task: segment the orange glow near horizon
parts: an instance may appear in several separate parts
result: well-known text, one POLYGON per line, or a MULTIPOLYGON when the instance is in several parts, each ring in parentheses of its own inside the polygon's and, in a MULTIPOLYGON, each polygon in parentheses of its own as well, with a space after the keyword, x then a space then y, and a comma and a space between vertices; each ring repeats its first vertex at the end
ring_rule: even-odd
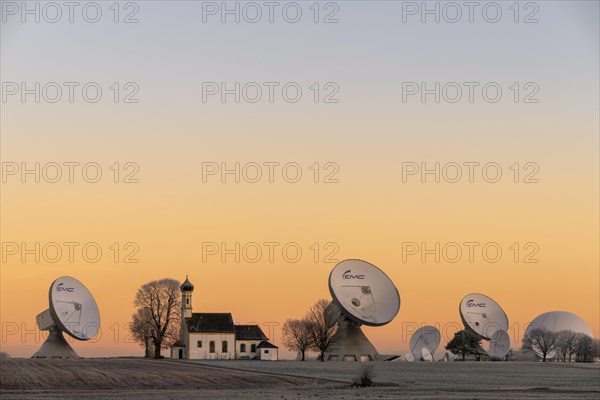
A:
POLYGON ((330 299, 327 278, 336 261, 357 257, 378 266, 392 279, 402 297, 399 314, 389 325, 363 329, 381 354, 404 354, 410 334, 423 324, 440 326, 443 346, 461 326, 458 304, 467 293, 480 292, 496 300, 508 315, 512 347, 519 347, 526 325, 541 313, 558 310, 576 313, 600 338, 600 180, 598 40, 597 2, 543 2, 540 24, 516 24, 508 17, 500 23, 400 23, 400 2, 340 2, 340 24, 244 24, 200 23, 200 2, 140 2, 140 24, 116 24, 110 20, 97 24, 21 24, 18 19, 1 25, 2 82, 99 82, 105 95, 98 103, 32 101, 14 94, 1 104, 0 133, 2 172, 0 203, 1 262, 0 273, 1 350, 15 357, 30 357, 43 342, 34 317, 48 307, 48 287, 58 276, 71 275, 89 287, 100 308, 102 336, 72 345, 81 356, 143 355, 143 350, 127 334, 136 290, 146 282, 167 277, 183 281, 187 273, 194 286, 193 305, 195 312, 231 312, 236 323, 258 323, 286 357, 293 357, 281 346, 281 329, 287 318, 299 318, 320 298, 330 299), (302 101, 221 102, 219 97, 203 102, 203 82, 297 82, 305 89, 302 101), (403 102, 403 82, 498 82, 505 92, 501 101, 422 102, 420 95, 403 102), (113 102, 112 84, 134 82, 139 86, 138 103, 113 102), (338 103, 314 102, 313 82, 338 84, 338 103), (536 82, 539 102, 514 102, 512 85, 536 82), (453 183, 456 165, 461 168, 461 179, 453 183), (74 243, 73 261, 65 243, 74 243), (438 184, 434 173, 421 174, 438 166, 438 184), (52 184, 58 164, 62 177, 52 184), (76 168, 71 184, 68 164, 76 168), (472 183, 468 165, 476 165, 472 183), (269 164, 276 170, 269 182, 269 164))

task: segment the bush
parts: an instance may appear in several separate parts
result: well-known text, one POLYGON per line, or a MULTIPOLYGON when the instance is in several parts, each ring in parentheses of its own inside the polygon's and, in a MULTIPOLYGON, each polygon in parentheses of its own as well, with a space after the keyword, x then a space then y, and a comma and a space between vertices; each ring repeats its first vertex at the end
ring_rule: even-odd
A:
POLYGON ((10 358, 9 354, 5 352, 0 352, 0 359, 10 358))
POLYGON ((368 387, 373 386, 373 378, 375 377, 374 370, 374 365, 370 364, 362 365, 358 374, 355 378, 353 382, 352 387, 368 387))
POLYGON ((470 331, 466 330, 462 330, 455 333, 454 337, 449 341, 445 347, 445 349, 451 351, 453 354, 462 356, 462 361, 466 361, 466 356, 469 355, 480 356, 484 354, 481 348, 481 339, 474 333, 470 331))

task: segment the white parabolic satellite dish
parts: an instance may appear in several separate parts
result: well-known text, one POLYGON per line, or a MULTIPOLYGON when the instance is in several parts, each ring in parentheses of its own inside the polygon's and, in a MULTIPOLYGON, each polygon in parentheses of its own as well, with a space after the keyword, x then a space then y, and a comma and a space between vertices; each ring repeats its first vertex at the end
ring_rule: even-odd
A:
POLYGON ((421 358, 423 361, 430 362, 434 360, 432 353, 426 348, 424 346, 421 350, 421 358))
POLYGON ((589 336, 593 336, 591 330, 584 320, 575 314, 563 311, 553 311, 544 313, 536 317, 527 327, 525 334, 532 329, 539 328, 547 329, 553 332, 559 332, 565 330, 570 330, 577 333, 583 333, 589 336))
POLYGON ((398 313, 400 306, 400 296, 395 286, 386 274, 375 266, 365 261, 352 259, 343 261, 337 264, 331 272, 329 279, 329 289, 334 300, 348 317, 361 324, 372 326, 380 326, 389 323, 398 313))
POLYGON ((474 332, 482 338, 489 340, 497 330, 508 331, 508 318, 500 306, 491 298, 482 294, 477 293, 473 293, 464 297, 461 301, 459 307, 460 316, 466 328, 474 332))
POLYGON ((389 323, 398 313, 400 306, 400 297, 397 289, 387 275, 377 267, 365 261, 354 259, 339 262, 331 272, 329 278, 329 287, 333 300, 326 313, 330 316, 336 316, 338 329, 334 339, 334 344, 326 354, 327 360, 337 360, 374 361, 380 355, 361 330, 361 325, 365 325, 377 327, 389 323))
MULTIPOLYGON (((578 333, 582 333, 593 337, 591 330, 584 320, 575 314, 563 311, 553 311, 544 313, 536 317, 528 326, 524 335, 526 336, 530 333, 532 329, 539 328, 546 329, 556 333, 561 331, 568 330, 578 333)), ((555 352, 551 351, 547 356, 547 358, 552 358, 555 356, 555 352)), ((534 352, 541 357, 542 353, 534 348, 534 352)))
POLYGON ((503 330, 497 330, 492 336, 489 345, 488 355, 492 358, 497 359, 501 359, 505 357, 508 353, 510 349, 510 338, 507 332, 503 330))
POLYGON ((422 356, 423 349, 426 349, 429 353, 433 354, 438 347, 441 340, 441 336, 440 331, 436 328, 432 326, 424 326, 413 333, 410 339, 409 344, 411 352, 416 358, 421 358, 422 356))
POLYGON ((49 292, 49 309, 37 315, 36 322, 40 330, 49 330, 50 334, 44 344, 32 357, 37 358, 78 358, 77 354, 66 341, 62 333, 64 332, 78 340, 88 340, 96 336, 100 328, 100 317, 97 305, 89 290, 79 281, 71 277, 64 276, 57 279, 51 284, 49 292))

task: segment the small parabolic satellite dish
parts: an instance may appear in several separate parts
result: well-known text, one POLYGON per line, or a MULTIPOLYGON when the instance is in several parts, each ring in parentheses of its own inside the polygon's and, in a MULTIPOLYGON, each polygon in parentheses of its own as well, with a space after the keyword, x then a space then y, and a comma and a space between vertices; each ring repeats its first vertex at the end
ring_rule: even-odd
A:
POLYGON ((510 338, 507 332, 503 330, 497 330, 492 336, 489 344, 488 355, 493 359, 503 359, 508 353, 510 349, 510 338))
POLYGON ((439 330, 432 326, 424 326, 413 333, 410 339, 409 344, 411 352, 416 359, 421 359, 426 360, 423 356, 423 349, 426 349, 428 353, 432 356, 439 345, 441 340, 441 335, 439 330))
POLYGON ((335 318, 338 325, 338 330, 334 338, 334 345, 325 355, 327 360, 375 361, 379 355, 377 351, 361 330, 361 325, 377 327, 389 323, 398 313, 400 306, 400 297, 398 291, 388 276, 375 266, 363 260, 350 259, 338 263, 331 272, 329 278, 329 288, 333 301, 326 311, 328 318, 335 318))
POLYGON ((430 351, 426 348, 424 346, 421 350, 421 358, 423 361, 430 362, 434 360, 434 358, 430 351))
POLYGON ((414 362, 415 360, 415 358, 413 354, 409 352, 405 354, 405 360, 409 362, 414 362))
POLYGON ((32 358, 80 358, 64 338, 63 332, 77 340, 85 341, 94 338, 100 329, 100 319, 98 307, 93 297, 87 288, 79 281, 71 277, 64 276, 57 279, 51 284, 49 292, 49 308, 36 316, 36 322, 40 330, 49 330, 49 336, 32 358))
POLYGON ((466 296, 460 302, 459 310, 461 318, 465 327, 473 332, 483 339, 490 340, 493 334, 498 330, 508 331, 508 320, 507 316, 500 306, 493 300, 489 297, 478 293, 474 293, 466 296))
MULTIPOLYGON (((527 336, 533 329, 538 328, 546 329, 556 333, 562 331, 569 330, 578 333, 582 333, 593 337, 591 330, 584 320, 575 314, 563 311, 553 311, 544 313, 538 316, 530 323, 525 331, 524 335, 527 336)), ((555 356, 555 352, 553 351, 547 354, 547 358, 551 359, 555 356)), ((538 356, 542 357, 542 352, 533 348, 534 351, 538 356)))

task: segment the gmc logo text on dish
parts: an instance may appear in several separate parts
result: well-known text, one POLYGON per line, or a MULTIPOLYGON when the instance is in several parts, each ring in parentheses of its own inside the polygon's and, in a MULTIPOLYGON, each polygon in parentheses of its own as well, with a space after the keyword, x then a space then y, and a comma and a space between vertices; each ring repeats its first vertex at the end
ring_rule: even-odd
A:
POLYGON ((365 275, 361 274, 351 274, 351 270, 348 270, 344 272, 342 276, 344 280, 356 279, 360 279, 361 280, 365 279, 365 275))

